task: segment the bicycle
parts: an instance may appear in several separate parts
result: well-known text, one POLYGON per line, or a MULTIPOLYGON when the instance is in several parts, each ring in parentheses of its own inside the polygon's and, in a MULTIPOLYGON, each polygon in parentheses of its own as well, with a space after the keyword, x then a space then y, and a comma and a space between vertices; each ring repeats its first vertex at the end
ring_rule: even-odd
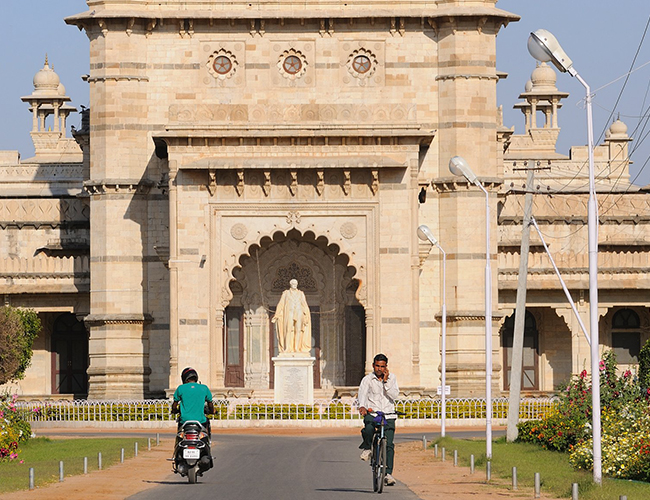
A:
POLYGON ((379 411, 370 413, 374 418, 375 428, 372 443, 372 451, 370 463, 372 472, 373 484, 373 491, 380 494, 383 490, 387 465, 386 461, 387 447, 387 439, 384 433, 385 425, 387 420, 393 420, 397 418, 397 413, 384 413, 379 411))

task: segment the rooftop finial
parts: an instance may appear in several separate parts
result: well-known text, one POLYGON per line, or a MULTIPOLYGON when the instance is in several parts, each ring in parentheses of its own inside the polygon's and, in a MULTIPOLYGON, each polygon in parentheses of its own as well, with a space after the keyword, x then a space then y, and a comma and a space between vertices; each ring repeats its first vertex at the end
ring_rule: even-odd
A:
POLYGON ((45 59, 45 66, 48 66, 49 65, 48 60, 48 56, 46 52, 45 59))

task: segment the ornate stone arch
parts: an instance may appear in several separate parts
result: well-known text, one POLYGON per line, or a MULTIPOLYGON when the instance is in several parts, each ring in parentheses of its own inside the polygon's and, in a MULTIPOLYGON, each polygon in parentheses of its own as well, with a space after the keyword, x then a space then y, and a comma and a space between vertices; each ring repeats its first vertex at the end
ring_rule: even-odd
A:
MULTIPOLYGON (((366 266, 360 263, 354 263, 356 254, 348 241, 341 237, 333 237, 328 231, 328 235, 317 235, 311 230, 301 231, 295 228, 285 231, 275 229, 263 234, 259 233, 253 238, 244 242, 246 246, 244 251, 240 254, 238 259, 234 259, 227 264, 223 270, 224 281, 221 285, 222 293, 221 307, 226 307, 232 299, 233 295, 229 285, 230 281, 237 279, 237 269, 241 269, 246 259, 256 260, 261 249, 267 247, 271 244, 280 240, 294 239, 300 244, 315 245, 334 253, 335 258, 344 257, 348 259, 345 264, 346 274, 360 283, 355 294, 360 304, 367 308, 367 300, 368 296, 365 277, 366 271, 366 266)), ((247 295, 246 284, 242 283, 244 289, 243 294, 247 295)), ((320 270, 322 274, 322 266, 317 266, 320 270)))

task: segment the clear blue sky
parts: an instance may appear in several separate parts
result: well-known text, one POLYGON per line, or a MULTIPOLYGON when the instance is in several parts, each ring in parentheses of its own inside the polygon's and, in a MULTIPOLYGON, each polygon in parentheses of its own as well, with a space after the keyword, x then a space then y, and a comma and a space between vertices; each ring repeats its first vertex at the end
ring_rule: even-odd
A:
MULTIPOLYGON (((630 68, 650 15, 650 0, 627 0, 620 2, 605 0, 499 0, 497 7, 519 14, 522 19, 502 30, 498 37, 498 69, 510 75, 498 84, 498 100, 504 109, 505 126, 515 126, 516 133, 523 133, 523 115, 512 108, 535 66, 526 49, 528 33, 538 28, 544 28, 554 33, 574 62, 574 66, 594 90, 625 74, 630 68), (558 18, 553 13, 554 9, 563 13, 558 18)), ((3 25, 0 34, 0 86, 4 119, 0 124, 0 149, 18 149, 24 159, 34 154, 29 134, 31 127, 31 113, 19 97, 32 93, 32 77, 42 67, 46 52, 75 106, 88 105, 88 86, 79 77, 89 72, 88 42, 84 32, 64 23, 63 17, 87 10, 85 0, 2 0, 3 25)), ((650 131, 650 125, 644 128, 641 116, 650 103, 650 64, 631 75, 618 105, 614 107, 624 83, 623 79, 597 92, 594 98, 594 132, 596 141, 609 124, 608 119, 612 110, 628 125, 630 135, 635 139, 631 144, 633 152, 632 178, 640 172, 635 184, 650 184, 650 139, 643 136, 650 131)), ((568 154, 570 145, 586 145, 586 114, 580 103, 585 91, 577 80, 565 74, 558 74, 558 88, 571 94, 565 101, 560 116, 561 131, 557 152, 568 154)), ((636 68, 650 61, 650 32, 637 55, 636 68)), ((72 115, 69 125, 79 125, 79 115, 72 115)))

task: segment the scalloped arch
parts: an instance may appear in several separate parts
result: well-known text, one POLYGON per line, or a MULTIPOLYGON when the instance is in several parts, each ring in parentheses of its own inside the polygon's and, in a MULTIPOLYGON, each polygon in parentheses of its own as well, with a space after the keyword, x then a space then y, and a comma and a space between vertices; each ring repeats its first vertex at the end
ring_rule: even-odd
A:
POLYGON ((258 234, 255 240, 248 241, 245 251, 241 253, 233 263, 228 265, 224 270, 227 277, 222 285, 223 295, 222 306, 226 307, 233 297, 229 284, 232 280, 236 280, 237 270, 242 270, 242 259, 246 258, 255 259, 256 255, 253 248, 262 249, 270 242, 275 241, 275 236, 280 235, 286 239, 296 239, 300 243, 310 243, 316 246, 327 248, 335 245, 339 248, 335 255, 342 255, 348 258, 346 269, 355 271, 350 277, 360 282, 355 295, 360 304, 367 308, 366 268, 365 263, 357 261, 355 252, 351 248, 350 243, 341 237, 331 237, 331 235, 317 234, 311 229, 302 231, 295 228, 286 231, 275 229, 272 231, 258 234))

